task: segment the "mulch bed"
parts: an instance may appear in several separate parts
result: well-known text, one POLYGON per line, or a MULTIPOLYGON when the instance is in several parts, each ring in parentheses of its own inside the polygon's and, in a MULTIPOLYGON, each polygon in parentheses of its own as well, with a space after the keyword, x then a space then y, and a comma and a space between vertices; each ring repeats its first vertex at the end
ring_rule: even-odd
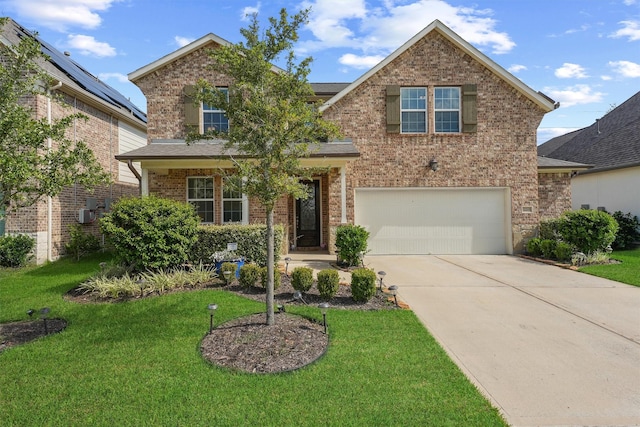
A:
POLYGON ((10 347, 26 343, 46 335, 46 333, 51 334, 62 331, 68 325, 64 319, 52 318, 47 320, 47 331, 45 331, 44 321, 40 319, 36 320, 0 324, 0 352, 10 347))

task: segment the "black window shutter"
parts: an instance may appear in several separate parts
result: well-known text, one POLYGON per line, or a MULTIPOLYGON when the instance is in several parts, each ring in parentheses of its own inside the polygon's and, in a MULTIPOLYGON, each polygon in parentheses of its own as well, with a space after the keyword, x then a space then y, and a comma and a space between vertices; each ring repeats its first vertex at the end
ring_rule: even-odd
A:
POLYGON ((400 86, 396 85, 388 85, 386 88, 386 117, 387 133, 400 133, 400 86))
POLYGON ((462 106, 463 132, 469 132, 467 133, 477 132, 477 84, 464 84, 462 88, 462 106))
POLYGON ((200 126, 200 109, 198 103, 195 102, 195 86, 191 85, 184 86, 184 102, 185 122, 185 126, 191 131, 199 131, 200 126))

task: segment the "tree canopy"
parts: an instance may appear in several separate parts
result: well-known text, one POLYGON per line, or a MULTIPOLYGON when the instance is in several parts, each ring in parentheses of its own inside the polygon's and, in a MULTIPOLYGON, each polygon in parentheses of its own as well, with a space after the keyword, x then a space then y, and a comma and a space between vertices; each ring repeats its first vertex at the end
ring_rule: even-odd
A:
POLYGON ((217 137, 225 139, 227 148, 232 147, 242 154, 241 158, 232 159, 236 168, 236 187, 241 187, 242 192, 256 199, 264 206, 267 219, 268 258, 267 309, 267 324, 273 324, 273 212, 276 201, 287 194, 299 199, 307 197, 307 187, 300 181, 309 177, 314 172, 301 167, 300 159, 310 155, 318 141, 334 137, 338 134, 336 126, 323 120, 317 106, 309 102, 314 93, 307 79, 312 59, 308 57, 298 62, 293 47, 297 40, 300 27, 307 22, 308 10, 289 16, 286 10, 282 8, 278 18, 269 18, 269 26, 262 32, 257 16, 253 14, 249 27, 240 30, 245 41, 212 49, 209 54, 215 71, 231 77, 232 82, 228 87, 220 88, 205 80, 198 81, 195 97, 197 100, 224 110, 229 122, 229 129, 225 132, 215 131, 191 137, 190 139, 217 137), (273 65, 282 60, 286 65, 281 69, 273 65))
MULTIPOLYGON (((72 140, 65 135, 75 120, 86 120, 86 116, 79 114, 70 114, 60 119, 36 118, 28 101, 38 95, 51 96, 49 88, 53 83, 52 77, 45 73, 39 64, 48 58, 41 51, 40 43, 34 37, 25 37, 17 44, 10 46, 0 44, 0 217, 12 210, 32 205, 44 197, 59 195, 65 187, 77 182, 90 190, 99 184, 109 182, 109 175, 103 171, 90 148, 82 141, 72 140)), ((5 18, 0 20, 0 28, 5 27, 5 18)))

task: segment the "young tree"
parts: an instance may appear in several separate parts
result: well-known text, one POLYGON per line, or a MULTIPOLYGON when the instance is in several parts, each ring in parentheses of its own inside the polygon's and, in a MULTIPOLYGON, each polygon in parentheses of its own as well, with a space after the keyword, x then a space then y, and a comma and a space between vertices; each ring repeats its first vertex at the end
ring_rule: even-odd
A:
MULTIPOLYGON (((0 43, 0 219, 11 210, 32 205, 46 196, 57 196, 65 187, 77 182, 90 189, 99 184, 109 182, 109 175, 103 171, 92 152, 83 142, 70 140, 65 134, 75 120, 87 118, 80 114, 72 114, 58 120, 35 119, 33 112, 27 101, 38 95, 51 96, 48 89, 52 83, 52 79, 38 64, 47 59, 41 51, 39 42, 34 37, 24 37, 18 44, 10 46, 0 43), (49 147, 49 141, 55 141, 55 147, 49 147)), ((5 26, 6 18, 0 19, 0 30, 5 26)))
POLYGON ((311 172, 300 167, 300 158, 308 156, 316 142, 337 135, 337 127, 323 120, 317 107, 308 103, 314 93, 307 79, 310 69, 311 57, 297 63, 292 44, 298 40, 298 29, 307 21, 308 9, 290 17, 283 8, 278 18, 269 18, 269 27, 262 33, 256 14, 247 28, 240 30, 246 41, 221 47, 210 51, 213 69, 231 77, 233 82, 226 92, 215 87, 210 82, 200 81, 196 87, 195 99, 224 110, 229 120, 229 129, 225 132, 207 132, 204 137, 221 137, 226 140, 227 149, 233 147, 240 155, 233 159, 237 170, 236 183, 244 193, 257 199, 265 208, 267 228, 267 251, 266 324, 274 325, 274 223, 273 212, 276 201, 285 195, 301 198, 307 197, 306 188, 300 179, 308 179, 311 172), (286 67, 280 70, 272 65, 280 59, 286 60, 286 67))

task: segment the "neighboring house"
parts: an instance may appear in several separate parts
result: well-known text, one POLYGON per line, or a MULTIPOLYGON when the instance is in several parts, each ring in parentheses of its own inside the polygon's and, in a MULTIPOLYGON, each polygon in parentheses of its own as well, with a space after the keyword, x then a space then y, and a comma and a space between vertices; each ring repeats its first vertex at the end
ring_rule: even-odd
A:
POLYGON ((41 65, 54 81, 50 92, 59 96, 58 100, 51 100, 43 95, 27 100, 32 106, 37 119, 50 117, 58 118, 79 112, 88 117, 87 121, 77 120, 69 131, 72 139, 84 141, 93 151, 103 168, 110 173, 114 184, 97 188, 93 193, 89 193, 79 185, 66 189, 58 197, 48 198, 30 207, 21 209, 7 216, 6 221, 0 225, 0 233, 24 233, 36 238, 36 262, 55 259, 64 253, 64 244, 69 240, 68 225, 82 223, 86 230, 99 236, 97 218, 109 208, 110 202, 124 195, 139 195, 139 182, 133 170, 113 158, 117 154, 130 151, 146 144, 146 115, 121 94, 92 75, 73 60, 10 19, 0 31, 0 44, 15 45, 24 37, 35 37, 40 43, 43 51, 50 59, 41 65))
POLYGON ((640 91, 590 126, 552 139, 538 147, 538 154, 545 157, 593 165, 590 169, 579 172, 572 180, 572 208, 606 209, 610 213, 620 211, 640 217, 640 91))
MULTIPOLYGON (((313 85, 318 98, 327 100, 322 108, 325 118, 338 124, 346 140, 320 143, 317 151, 301 161, 306 166, 325 166, 328 170, 308 183, 312 196, 306 200, 283 198, 275 208, 275 221, 286 226, 291 247, 334 250, 336 227, 351 222, 368 228, 370 254, 502 254, 522 251, 527 239, 535 235, 541 217, 554 216, 570 208, 570 176, 577 165, 566 162, 542 162, 539 168, 536 152, 536 131, 543 116, 558 106, 550 99, 528 87, 441 23, 435 21, 352 84, 327 83, 313 85)), ((233 150, 224 153, 221 141, 185 144, 186 128, 196 126, 202 131, 210 125, 227 126, 224 112, 202 105, 198 108, 189 96, 191 87, 202 77, 220 88, 229 84, 229 77, 209 70, 206 50, 229 43, 212 33, 128 75, 147 97, 149 145, 115 157, 123 162, 138 161, 142 168, 142 191, 194 203, 204 223, 263 222, 265 217, 262 206, 226 189, 219 170, 234 167, 229 157, 239 155, 233 150)))

